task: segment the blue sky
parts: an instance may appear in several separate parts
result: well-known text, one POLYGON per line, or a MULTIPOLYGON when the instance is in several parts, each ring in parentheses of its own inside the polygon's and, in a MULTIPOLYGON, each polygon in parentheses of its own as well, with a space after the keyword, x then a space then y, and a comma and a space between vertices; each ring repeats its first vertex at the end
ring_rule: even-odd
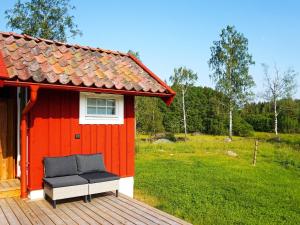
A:
MULTIPOLYGON (((224 1, 154 0, 149 1, 127 0, 102 1, 90 0, 70 0, 77 9, 71 13, 76 17, 76 21, 84 36, 70 39, 69 42, 96 47, 118 50, 126 52, 131 49, 139 52, 142 60, 149 68, 163 79, 167 79, 172 74, 174 67, 186 66, 198 73, 198 85, 214 87, 209 78, 209 70, 207 62, 210 56, 210 47, 213 41, 217 40, 221 29, 228 25, 235 25, 237 30, 243 33, 249 39, 249 51, 253 56, 256 63, 250 70, 257 84, 254 92, 259 93, 263 88, 263 77, 261 63, 266 63, 270 65, 276 64, 283 71, 292 66, 296 71, 300 73, 300 1, 258 0, 247 1, 229 0, 224 1)), ((12 7, 16 0, 1 0, 0 11, 0 30, 7 30, 4 14, 5 9, 12 7)), ((300 98, 300 74, 298 80, 298 89, 295 97, 300 98)))

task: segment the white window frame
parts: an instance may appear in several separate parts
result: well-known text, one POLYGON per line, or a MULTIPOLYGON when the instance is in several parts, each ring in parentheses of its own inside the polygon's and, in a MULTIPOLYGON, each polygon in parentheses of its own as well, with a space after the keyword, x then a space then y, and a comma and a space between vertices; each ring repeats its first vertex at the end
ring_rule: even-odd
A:
POLYGON ((124 124, 124 96, 122 95, 106 94, 98 93, 80 92, 79 107, 79 124, 124 124), (114 99, 116 104, 116 110, 115 115, 95 115, 87 114, 87 98, 109 99, 114 99))

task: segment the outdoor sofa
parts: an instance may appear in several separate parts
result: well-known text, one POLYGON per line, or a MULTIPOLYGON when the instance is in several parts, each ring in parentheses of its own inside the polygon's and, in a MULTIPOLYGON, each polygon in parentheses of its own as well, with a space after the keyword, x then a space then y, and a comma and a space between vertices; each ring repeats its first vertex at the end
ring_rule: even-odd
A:
POLYGON ((45 197, 49 197, 52 201, 53 208, 56 208, 56 200, 84 196, 84 202, 91 201, 91 195, 94 194, 111 191, 116 191, 116 195, 118 198, 119 178, 117 175, 107 172, 104 165, 102 154, 83 155, 77 154, 63 157, 44 157, 44 187, 45 197))

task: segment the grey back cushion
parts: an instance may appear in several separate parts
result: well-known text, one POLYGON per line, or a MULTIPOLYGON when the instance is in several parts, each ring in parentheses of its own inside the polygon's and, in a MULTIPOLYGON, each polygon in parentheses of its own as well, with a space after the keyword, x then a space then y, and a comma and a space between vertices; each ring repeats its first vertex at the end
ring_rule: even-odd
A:
POLYGON ((106 171, 103 159, 103 155, 101 154, 82 155, 78 154, 79 155, 76 155, 78 170, 79 174, 81 174, 91 172, 97 172, 106 171))
POLYGON ((45 177, 54 177, 65 176, 74 175, 78 174, 77 164, 75 155, 71 155, 73 156, 57 157, 45 157, 44 159, 45 177))

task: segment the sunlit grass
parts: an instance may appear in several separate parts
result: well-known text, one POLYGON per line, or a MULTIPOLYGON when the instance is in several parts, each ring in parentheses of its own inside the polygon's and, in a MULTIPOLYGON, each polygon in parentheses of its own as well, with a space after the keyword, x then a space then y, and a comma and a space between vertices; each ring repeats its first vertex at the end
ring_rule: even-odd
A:
POLYGON ((158 208, 182 218, 195 224, 300 224, 300 149, 298 145, 300 139, 300 135, 281 135, 280 142, 273 140, 275 136, 264 133, 258 133, 251 139, 235 137, 232 142, 226 142, 224 136, 212 136, 206 135, 190 136, 187 142, 157 144, 136 140, 136 166, 135 185, 136 197, 158 208), (256 166, 252 166, 252 160, 255 138, 259 138, 259 146, 256 166), (238 153, 237 158, 226 155, 229 150, 238 153))

